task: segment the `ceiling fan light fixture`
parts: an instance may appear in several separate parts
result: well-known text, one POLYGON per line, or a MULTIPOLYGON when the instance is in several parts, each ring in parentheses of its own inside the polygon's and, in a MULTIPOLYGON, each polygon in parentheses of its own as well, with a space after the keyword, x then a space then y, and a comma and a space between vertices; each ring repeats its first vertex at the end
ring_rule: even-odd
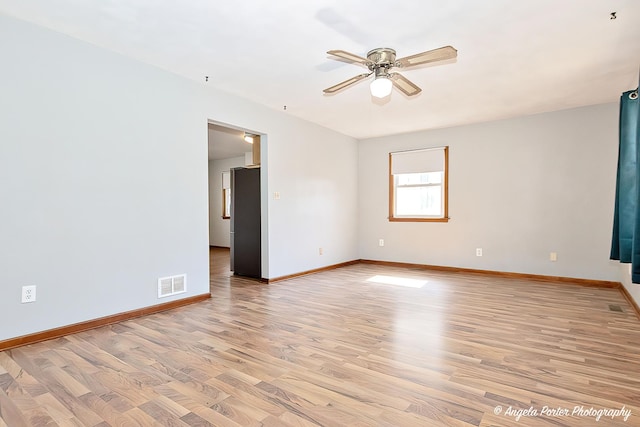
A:
POLYGON ((248 143, 253 144, 253 141, 254 135, 246 132, 244 134, 244 140, 248 143))
POLYGON ((392 82, 388 77, 384 76, 378 76, 371 82, 370 87, 371 95, 378 98, 384 98, 390 95, 392 90, 392 86, 393 86, 392 82))
POLYGON ((358 75, 328 88, 322 91, 326 94, 332 94, 349 87, 375 73, 374 79, 370 86, 371 95, 378 98, 384 98, 390 95, 393 86, 408 97, 418 95, 421 91, 420 87, 398 73, 391 72, 395 67, 405 69, 419 65, 438 62, 457 58, 457 50, 451 46, 445 46, 397 59, 395 50, 390 48, 377 48, 368 52, 366 58, 341 50, 331 50, 327 52, 332 58, 345 62, 366 66, 370 72, 358 75))

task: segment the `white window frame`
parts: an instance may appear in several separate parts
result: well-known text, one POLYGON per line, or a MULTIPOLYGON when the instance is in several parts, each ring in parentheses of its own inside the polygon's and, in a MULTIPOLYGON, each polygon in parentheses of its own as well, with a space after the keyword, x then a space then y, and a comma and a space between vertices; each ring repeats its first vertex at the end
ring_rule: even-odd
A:
POLYGON ((389 153, 389 221, 404 222, 448 222, 449 218, 448 213, 448 146, 432 148, 394 152, 389 153), (442 184, 437 184, 429 183, 408 185, 405 187, 419 187, 442 186, 442 208, 439 215, 398 215, 396 212, 396 196, 398 185, 398 175, 405 173, 419 173, 438 172, 442 171, 442 184), (394 164, 394 157, 397 162, 394 164))

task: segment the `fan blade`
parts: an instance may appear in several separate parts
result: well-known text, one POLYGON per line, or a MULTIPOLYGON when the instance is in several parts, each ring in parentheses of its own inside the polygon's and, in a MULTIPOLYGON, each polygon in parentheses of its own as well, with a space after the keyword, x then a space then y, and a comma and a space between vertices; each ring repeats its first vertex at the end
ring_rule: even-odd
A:
POLYGON ((354 84, 359 81, 371 75, 371 73, 366 74, 361 74, 344 81, 333 86, 323 90, 323 92, 329 94, 334 93, 342 89, 354 84))
POLYGON ((424 52, 398 59, 396 62, 396 66, 401 67, 408 67, 433 62, 456 58, 457 56, 457 50, 451 46, 447 46, 424 52))
POLYGON ((421 92, 420 88, 412 82, 401 75, 397 73, 391 73, 390 77, 395 87, 406 95, 408 96, 412 96, 416 95, 421 92))
POLYGON ((367 66, 373 62, 370 60, 348 52, 341 50, 331 50, 326 53, 329 54, 348 61, 348 62, 361 64, 367 66))

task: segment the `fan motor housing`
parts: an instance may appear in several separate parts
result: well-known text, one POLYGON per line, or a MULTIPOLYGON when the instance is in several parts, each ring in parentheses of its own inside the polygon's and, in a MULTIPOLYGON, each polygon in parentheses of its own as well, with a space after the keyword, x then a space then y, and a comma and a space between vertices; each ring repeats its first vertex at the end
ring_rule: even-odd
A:
POLYGON ((378 48, 372 50, 367 53, 367 58, 374 63, 368 67, 372 70, 381 66, 386 67, 390 67, 395 64, 396 54, 396 50, 389 48, 378 48))

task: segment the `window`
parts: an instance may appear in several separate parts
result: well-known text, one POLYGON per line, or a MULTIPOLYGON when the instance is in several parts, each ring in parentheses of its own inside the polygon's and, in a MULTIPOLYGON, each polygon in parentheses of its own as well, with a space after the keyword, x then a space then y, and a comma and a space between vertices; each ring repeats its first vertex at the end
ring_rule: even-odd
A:
POLYGON ((389 221, 431 221, 448 222, 448 147, 434 148, 389 153, 390 172, 389 177, 389 221))
POLYGON ((222 172, 222 204, 223 208, 222 217, 224 219, 230 219, 231 199, 230 174, 230 172, 222 172))

